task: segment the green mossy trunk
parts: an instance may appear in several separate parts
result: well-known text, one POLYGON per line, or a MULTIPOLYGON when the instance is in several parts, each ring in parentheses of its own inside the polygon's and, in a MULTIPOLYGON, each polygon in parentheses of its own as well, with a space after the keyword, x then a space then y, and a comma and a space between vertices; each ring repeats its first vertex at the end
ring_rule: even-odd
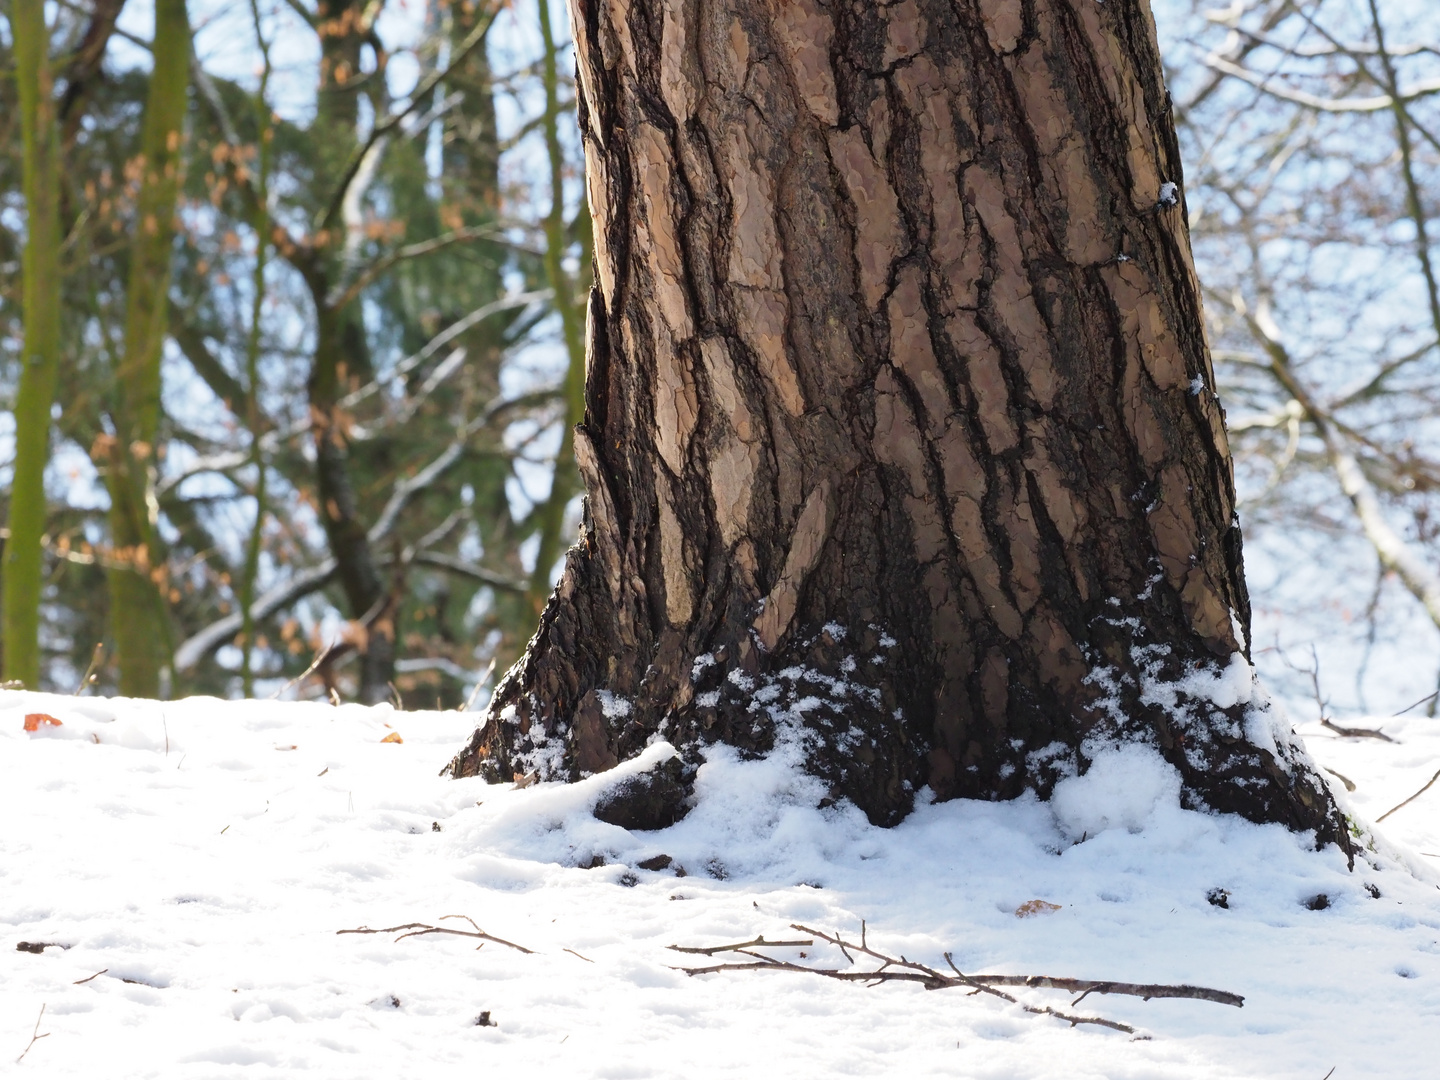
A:
POLYGON ((131 241, 123 356, 115 377, 111 416, 116 430, 108 461, 111 544, 111 628, 119 670, 119 690, 125 696, 156 697, 162 693, 162 671, 168 662, 170 636, 167 609, 168 583, 157 541, 153 484, 158 451, 162 354, 168 315, 167 309, 191 49, 191 34, 184 0, 157 0, 152 73, 145 109, 140 148, 141 177, 131 241))
POLYGON ((47 515, 43 478, 49 455, 49 434, 59 366, 60 314, 59 138, 48 55, 49 39, 42 0, 12 0, 9 13, 20 101, 23 142, 23 189, 27 218, 27 236, 23 259, 23 362, 15 405, 16 447, 8 526, 10 535, 4 546, 3 581, 4 677, 38 689, 40 677, 39 613, 42 585, 42 547, 47 515))

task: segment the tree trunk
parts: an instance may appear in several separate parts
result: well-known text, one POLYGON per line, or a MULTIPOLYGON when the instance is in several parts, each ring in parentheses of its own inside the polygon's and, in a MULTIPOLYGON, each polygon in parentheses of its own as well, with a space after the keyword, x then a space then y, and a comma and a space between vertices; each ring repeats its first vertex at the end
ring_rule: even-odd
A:
POLYGON ((556 456, 551 490, 544 504, 537 507, 539 543, 531 581, 531 594, 536 614, 542 615, 553 569, 562 549, 565 511, 578 487, 573 430, 584 414, 584 381, 585 359, 583 325, 584 313, 574 284, 564 265, 564 256, 570 245, 566 227, 563 179, 565 156, 559 133, 559 86, 549 0, 537 0, 537 11, 545 53, 540 66, 545 96, 543 131, 549 167, 550 209, 544 223, 545 242, 544 265, 546 277, 554 293, 554 308, 561 322, 562 337, 568 362, 563 387, 565 421, 561 444, 556 456))
POLYGON ((153 484, 161 401, 161 358, 166 331, 175 214, 182 158, 180 148, 189 82, 190 29, 184 0, 157 0, 153 53, 155 60, 146 100, 140 152, 141 174, 130 253, 123 358, 114 379, 112 418, 116 436, 110 447, 107 482, 111 498, 110 525, 113 564, 109 571, 111 627, 119 666, 119 688, 121 695, 154 698, 162 693, 161 673, 169 660, 168 586, 156 541, 153 484))
POLYGON ((1308 758, 1252 691, 1244 658, 1249 619, 1230 460, 1189 249, 1181 172, 1152 20, 1145 0, 905 0, 892 6, 751 0, 573 0, 597 283, 589 306, 586 414, 574 443, 589 494, 584 530, 526 655, 500 684, 484 725, 450 767, 454 775, 578 777, 633 755, 657 734, 688 750, 719 739, 753 753, 798 739, 814 772, 881 824, 900 819, 926 784, 938 798, 1043 795, 1113 742, 1148 742, 1180 771, 1186 805, 1232 811, 1348 844, 1343 820, 1308 758))
POLYGON ((24 335, 21 370, 14 408, 16 442, 9 510, 9 536, 4 546, 3 579, 4 678, 37 690, 40 676, 39 613, 42 584, 42 539, 48 514, 43 479, 49 455, 49 432, 59 370, 61 292, 59 206, 60 191, 59 142, 48 53, 50 41, 42 0, 13 0, 9 12, 23 136, 23 191, 26 209, 26 243, 23 256, 23 303, 24 335))
POLYGON ((316 459, 315 469, 320 516, 337 569, 337 577, 352 617, 351 632, 359 637, 353 642, 359 655, 358 696, 363 703, 372 705, 389 699, 395 657, 394 592, 387 593, 364 525, 350 472, 348 428, 349 420, 339 403, 348 388, 345 341, 345 311, 327 306, 328 279, 315 270, 309 282, 317 314, 317 340, 307 389, 316 459))

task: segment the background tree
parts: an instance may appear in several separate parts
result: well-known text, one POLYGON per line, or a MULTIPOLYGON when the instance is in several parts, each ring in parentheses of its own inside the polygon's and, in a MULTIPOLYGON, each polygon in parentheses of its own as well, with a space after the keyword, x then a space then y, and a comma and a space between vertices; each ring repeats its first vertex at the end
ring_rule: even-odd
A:
POLYGON ((49 34, 42 0, 12 0, 10 24, 23 151, 23 189, 26 218, 23 263, 23 331, 18 388, 14 397, 15 451, 3 564, 3 666, 4 678, 37 687, 40 673, 39 608, 41 597, 41 547, 47 517, 43 477, 49 454, 51 414, 59 373, 60 315, 59 141, 49 57, 49 34))
POLYGON ((1112 741, 1151 743, 1180 771, 1187 801, 1348 841, 1325 785, 1284 729, 1259 735, 1242 701, 1196 690, 1193 674, 1242 664, 1249 624, 1230 462, 1186 233, 1182 171, 1147 4, 943 4, 912 0, 885 8, 733 2, 712 5, 576 3, 572 8, 598 283, 591 296, 585 418, 574 439, 590 498, 583 533, 525 657, 500 685, 484 726, 451 766, 456 775, 573 777, 610 766, 662 735, 690 749, 719 738, 750 751, 798 738, 809 766, 881 823, 905 814, 922 784, 941 796, 997 798, 1050 787, 1112 741))
MULTIPOLYGON (((569 81, 552 66, 549 98, 533 11, 434 3, 412 14, 371 5, 306 9, 262 3, 211 12, 201 30, 186 132, 158 427, 153 456, 151 565, 173 634, 175 690, 227 693, 280 687, 326 650, 325 677, 305 692, 463 703, 493 655, 509 663, 534 627, 533 570, 539 545, 558 552, 572 528, 562 482, 545 495, 564 415, 560 394, 570 357, 551 300, 555 270, 578 280, 583 257, 569 81), (531 175, 548 176, 553 145, 561 179, 557 259, 546 255, 554 199, 531 196, 531 175), (283 40, 287 58, 306 36, 318 50, 313 66, 268 63, 265 43, 283 40), (547 102, 557 139, 545 139, 547 102)), ((102 480, 117 438, 110 387, 121 363, 131 248, 140 242, 136 161, 152 70, 132 58, 157 48, 112 4, 62 10, 49 44, 69 80, 55 90, 65 114, 63 350, 69 386, 49 478, 42 671, 48 685, 74 686, 102 638, 112 642, 96 672, 99 690, 117 687, 113 632, 139 609, 96 588, 104 574, 134 576, 112 534, 102 480)), ((5 318, 18 309, 18 267, 0 259, 5 318)), ((19 167, 18 131, 7 131, 0 168, 19 167)), ((16 218, 0 215, 0 242, 11 244, 16 218)))
POLYGON ((165 565, 152 558, 157 520, 152 520, 153 492, 161 401, 161 357, 165 338, 176 204, 180 184, 181 142, 190 72, 191 40, 185 0, 157 0, 155 7, 154 63, 147 91, 139 155, 127 163, 127 173, 137 174, 135 217, 130 243, 122 358, 114 376, 110 416, 114 435, 104 441, 110 508, 110 578, 112 625, 121 694, 153 698, 161 694, 161 670, 169 654, 170 629, 166 611, 168 590, 165 565))
POLYGON ((1350 707, 1400 707, 1426 692, 1424 669, 1440 647, 1433 625, 1440 610, 1440 553, 1435 546, 1437 371, 1440 312, 1433 252, 1440 134, 1440 13, 1432 5, 1339 0, 1301 7, 1272 0, 1249 0, 1220 9, 1186 2, 1161 5, 1176 40, 1167 53, 1183 148, 1191 165, 1189 205, 1222 395, 1229 402, 1249 548, 1257 554, 1269 612, 1256 636, 1270 656, 1269 679, 1309 695, 1310 672, 1287 672, 1283 647, 1317 643, 1326 692, 1341 695, 1350 707))

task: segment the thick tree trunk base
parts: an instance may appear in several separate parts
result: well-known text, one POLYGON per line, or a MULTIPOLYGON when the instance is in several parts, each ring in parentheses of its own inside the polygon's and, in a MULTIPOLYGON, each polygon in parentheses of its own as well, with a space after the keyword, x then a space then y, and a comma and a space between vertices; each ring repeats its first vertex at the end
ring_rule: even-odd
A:
POLYGON ((565 574, 523 659, 501 680, 483 724, 445 770, 452 776, 480 776, 497 783, 528 777, 573 781, 630 759, 659 737, 678 747, 688 780, 709 745, 724 743, 751 757, 771 753, 780 740, 799 746, 806 768, 828 784, 831 800, 849 799, 876 825, 895 825, 912 811, 923 787, 937 798, 1011 799, 1030 789, 1047 799, 1058 781, 1086 771, 1094 755, 1120 743, 1150 744, 1181 774, 1182 805, 1315 832, 1318 847, 1332 842, 1353 855, 1350 833, 1324 781, 1254 679, 1242 656, 1181 655, 1171 646, 1146 640, 1138 619, 1103 611, 1090 649, 1119 662, 1098 664, 1085 676, 1084 711, 1067 715, 1044 687, 1023 678, 1008 691, 1040 705, 998 738, 983 730, 956 749, 926 709, 932 666, 875 622, 882 610, 855 610, 849 626, 833 619, 767 655, 749 634, 687 647, 674 635, 655 647, 653 661, 621 680, 616 657, 596 645, 615 640, 614 613, 584 601, 603 583, 587 580, 599 570, 582 541, 570 554, 565 574))
POLYGON ((1346 826, 1321 778, 1243 678, 1222 677, 1244 650, 1249 618, 1229 454, 1190 256, 1181 171, 1153 27, 1144 0, 909 0, 887 5, 798 0, 572 0, 597 275, 588 317, 586 415, 573 444, 589 495, 582 535, 524 659, 501 681, 482 728, 450 766, 452 774, 570 779, 609 768, 663 737, 694 763, 717 740, 759 755, 782 743, 878 824, 898 822, 926 786, 939 799, 1043 796, 1113 743, 1149 743, 1181 773, 1186 804, 1278 823, 1348 846, 1346 826))

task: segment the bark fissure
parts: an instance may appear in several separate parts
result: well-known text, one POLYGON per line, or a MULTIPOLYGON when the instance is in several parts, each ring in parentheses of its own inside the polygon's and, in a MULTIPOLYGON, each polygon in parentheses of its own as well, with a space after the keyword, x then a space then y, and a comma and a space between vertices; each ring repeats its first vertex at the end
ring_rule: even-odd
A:
POLYGON ((455 774, 571 776, 632 755, 659 733, 688 753, 719 739, 752 753, 798 739, 812 768, 879 822, 899 819, 926 784, 938 797, 1002 798, 1051 787, 1117 738, 1150 742, 1182 773, 1187 800, 1344 839, 1343 825, 1318 776, 1257 699, 1192 689, 1236 662, 1249 629, 1229 460, 1188 248, 1180 168, 1149 13, 1141 0, 908 0, 885 7, 809 0, 576 0, 572 3, 595 252, 585 418, 575 448, 590 493, 579 542, 525 657, 500 684, 485 725, 450 767, 455 774))

